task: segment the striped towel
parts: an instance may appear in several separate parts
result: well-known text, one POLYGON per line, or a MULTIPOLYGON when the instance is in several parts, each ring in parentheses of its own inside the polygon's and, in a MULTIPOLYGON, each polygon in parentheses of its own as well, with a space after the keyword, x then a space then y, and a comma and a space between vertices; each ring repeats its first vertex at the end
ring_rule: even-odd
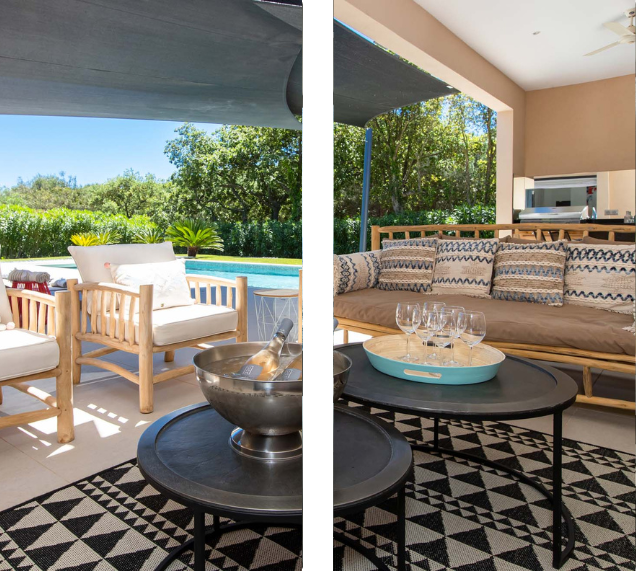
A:
POLYGON ((49 274, 45 272, 35 272, 28 270, 22 270, 14 269, 9 273, 8 278, 9 281, 21 282, 25 282, 48 283, 51 279, 49 274))

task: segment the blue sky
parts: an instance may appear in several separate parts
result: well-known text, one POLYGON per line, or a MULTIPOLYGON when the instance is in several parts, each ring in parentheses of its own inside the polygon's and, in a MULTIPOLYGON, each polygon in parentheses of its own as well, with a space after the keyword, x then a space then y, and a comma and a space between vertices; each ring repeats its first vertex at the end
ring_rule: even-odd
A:
MULTIPOLYGON (((174 122, 111 119, 0 115, 0 187, 15 185, 19 177, 26 181, 38 174, 57 174, 63 170, 67 176, 76 176, 78 184, 103 182, 131 168, 143 174, 150 172, 161 178, 167 179, 174 170, 163 153, 166 141, 175 137, 174 130, 182 123, 174 122)), ((197 123, 197 127, 210 131, 217 129, 218 125, 197 123)))

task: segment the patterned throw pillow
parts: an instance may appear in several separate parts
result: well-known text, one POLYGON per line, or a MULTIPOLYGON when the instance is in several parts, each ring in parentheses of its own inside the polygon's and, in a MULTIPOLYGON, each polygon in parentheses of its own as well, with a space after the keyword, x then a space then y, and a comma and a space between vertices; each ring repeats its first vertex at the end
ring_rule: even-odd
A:
POLYGON ((380 271, 380 251, 374 251, 370 252, 358 253, 346 255, 334 256, 334 296, 353 291, 372 288, 376 286, 380 271))
POLYGON ((400 291, 411 291, 425 293, 430 293, 438 241, 437 237, 422 238, 401 240, 384 240, 380 261, 380 274, 377 287, 381 290, 400 291))
POLYGON ((636 284, 636 261, 634 244, 622 246, 617 245, 575 244, 570 243, 567 248, 564 297, 565 303, 585 306, 628 314, 632 313, 636 284))
POLYGON ((492 298, 501 300, 531 302, 555 306, 563 306, 564 272, 566 253, 566 243, 562 241, 521 245, 514 243, 500 243, 495 256, 492 298))
POLYGON ((432 294, 448 294, 465 295, 473 297, 490 297, 494 260, 499 240, 495 239, 465 240, 448 240, 439 242, 435 263, 435 270, 432 285, 432 294))

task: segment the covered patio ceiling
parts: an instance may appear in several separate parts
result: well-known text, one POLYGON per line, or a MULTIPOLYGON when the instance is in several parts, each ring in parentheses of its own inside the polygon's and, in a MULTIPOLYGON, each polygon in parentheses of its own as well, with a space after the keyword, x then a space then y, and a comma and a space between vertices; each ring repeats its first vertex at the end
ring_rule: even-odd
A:
POLYGON ((337 122, 363 127, 373 118, 392 110, 423 101, 453 94, 458 92, 441 81, 372 43, 338 22, 334 21, 334 117, 337 122))
MULTIPOLYGON (((100 117, 220 123, 300 129, 296 116, 302 113, 302 9, 298 0, 276 3, 247 0, 157 0, 151 3, 131 3, 124 0, 57 0, 51 3, 44 0, 5 0, 0 21, 0 114, 100 117)), ((334 120, 362 127, 375 116, 411 103, 454 93, 446 84, 395 57, 341 24, 334 21, 334 120)))

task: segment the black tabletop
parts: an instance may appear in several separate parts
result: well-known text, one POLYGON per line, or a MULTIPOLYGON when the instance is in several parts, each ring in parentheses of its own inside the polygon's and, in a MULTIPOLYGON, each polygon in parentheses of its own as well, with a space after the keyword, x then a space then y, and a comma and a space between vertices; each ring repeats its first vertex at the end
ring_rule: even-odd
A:
POLYGON ((384 500, 394 494, 404 483, 410 473, 412 462, 412 452, 408 443, 398 430, 386 423, 376 420, 366 413, 341 405, 336 405, 334 411, 334 515, 341 516, 361 511, 384 500))
POLYGON ((234 426, 223 418, 205 402, 178 410, 156 421, 143 433, 138 446, 138 461, 140 470, 147 481, 162 493, 182 504, 234 519, 300 523, 302 515, 302 458, 273 463, 264 462, 239 455, 229 445, 229 437, 234 426))
POLYGON ((422 383, 404 380, 389 376, 376 370, 369 361, 361 343, 354 343, 337 347, 340 352, 350 357, 353 363, 343 397, 357 402, 376 405, 381 408, 442 418, 467 418, 500 420, 536 417, 552 414, 568 407, 575 401, 578 388, 573 379, 566 374, 551 367, 538 365, 528 360, 510 356, 506 357, 497 374, 492 380, 477 384, 465 385, 449 385, 422 383))

